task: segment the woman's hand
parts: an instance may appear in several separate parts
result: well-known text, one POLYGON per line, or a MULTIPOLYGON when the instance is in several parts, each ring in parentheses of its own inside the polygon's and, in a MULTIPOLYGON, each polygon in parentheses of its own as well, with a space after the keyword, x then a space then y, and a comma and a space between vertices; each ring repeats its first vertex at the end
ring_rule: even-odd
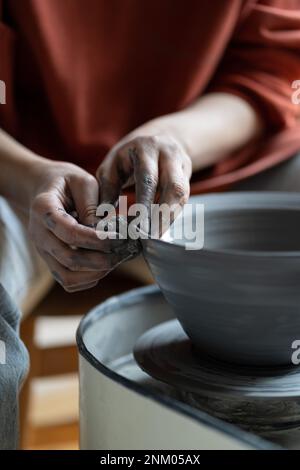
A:
POLYGON ((98 182, 94 177, 75 165, 63 162, 51 162, 42 160, 35 170, 35 183, 31 199, 29 218, 29 231, 37 249, 48 265, 55 279, 69 292, 86 289, 95 286, 97 282, 123 260, 129 257, 129 253, 122 249, 123 240, 99 240, 95 230, 95 225, 97 221, 95 216, 98 203, 98 182), (116 249, 115 253, 112 249, 116 249))

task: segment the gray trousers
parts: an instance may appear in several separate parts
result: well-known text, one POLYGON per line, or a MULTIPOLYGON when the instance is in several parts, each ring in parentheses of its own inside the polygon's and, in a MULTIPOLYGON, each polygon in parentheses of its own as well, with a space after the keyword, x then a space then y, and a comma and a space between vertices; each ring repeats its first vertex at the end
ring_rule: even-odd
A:
POLYGON ((0 381, 0 449, 15 449, 18 445, 18 397, 20 388, 27 372, 29 363, 27 351, 19 337, 19 332, 20 312, 2 285, 0 283, 0 381))
MULTIPOLYGON (((27 290, 27 281, 31 278, 34 268, 32 247, 24 229, 4 200, 0 198, 0 340, 0 449, 13 449, 17 447, 18 439, 18 396, 20 387, 28 369, 28 355, 24 346, 19 337, 19 324, 21 317, 20 309, 16 306, 23 292, 27 290)), ((235 186, 234 190, 245 191, 259 190, 276 191, 300 191, 300 154, 287 162, 235 186)))

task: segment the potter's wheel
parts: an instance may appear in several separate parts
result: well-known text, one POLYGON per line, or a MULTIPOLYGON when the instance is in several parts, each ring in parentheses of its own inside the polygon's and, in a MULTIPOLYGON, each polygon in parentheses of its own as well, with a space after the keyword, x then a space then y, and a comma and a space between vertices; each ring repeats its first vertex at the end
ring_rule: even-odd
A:
POLYGON ((295 366, 275 368, 253 368, 234 366, 206 357, 194 351, 190 341, 183 331, 177 320, 170 320, 148 330, 137 340, 134 350, 135 358, 142 369, 157 380, 170 385, 180 392, 186 402, 217 417, 238 425, 243 428, 264 436, 282 441, 282 435, 299 441, 300 427, 300 368, 295 366))
POLYGON ((287 449, 300 449, 299 414, 300 395, 297 387, 298 369, 278 370, 274 377, 274 369, 268 374, 261 370, 262 374, 250 374, 242 370, 237 374, 235 369, 200 356, 196 358, 189 342, 177 322, 169 321, 174 319, 173 311, 164 299, 158 288, 154 286, 148 286, 108 300, 87 314, 81 322, 77 337, 80 354, 80 405, 81 449, 137 449, 191 449, 274 448, 274 442, 287 449), (284 372, 290 382, 283 383, 284 394, 279 386, 284 372), (193 379, 195 367, 197 384, 193 379), (257 390, 258 383, 261 391, 260 397, 257 390), (242 428, 254 430, 246 433, 242 428), (233 427, 230 422, 239 425, 233 427))

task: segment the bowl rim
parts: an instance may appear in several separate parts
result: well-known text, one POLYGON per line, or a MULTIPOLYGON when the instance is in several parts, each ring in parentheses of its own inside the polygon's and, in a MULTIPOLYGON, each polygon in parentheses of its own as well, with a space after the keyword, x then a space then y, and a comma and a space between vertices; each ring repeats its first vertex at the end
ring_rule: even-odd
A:
MULTIPOLYGON (((300 192, 260 191, 255 191, 251 192, 245 191, 235 191, 237 192, 216 193, 212 193, 200 195, 194 195, 189 198, 189 202, 194 201, 204 202, 208 200, 211 204, 222 198, 229 201, 233 199, 245 203, 240 206, 231 207, 232 210, 244 208, 247 209, 255 209, 255 207, 245 205, 247 199, 252 202, 258 201, 268 203, 264 206, 256 208, 260 210, 280 210, 287 209, 291 211, 296 210, 300 212, 300 192), (242 194, 245 200, 240 200, 242 194), (278 205, 275 204, 277 201, 278 205)), ((195 256, 195 254, 202 254, 214 256, 233 257, 245 258, 266 259, 300 258, 300 250, 292 251, 287 250, 281 251, 240 250, 224 249, 209 249, 205 248, 197 249, 185 249, 184 245, 167 241, 160 238, 150 238, 142 239, 143 248, 147 250, 147 246, 149 243, 159 248, 169 246, 167 247, 175 252, 190 252, 193 254, 185 256, 195 256)))

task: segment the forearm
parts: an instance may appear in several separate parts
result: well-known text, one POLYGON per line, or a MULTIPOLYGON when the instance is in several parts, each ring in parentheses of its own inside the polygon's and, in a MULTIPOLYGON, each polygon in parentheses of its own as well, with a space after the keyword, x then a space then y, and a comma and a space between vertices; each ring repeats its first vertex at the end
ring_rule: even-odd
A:
POLYGON ((4 131, 0 129, 0 194, 23 209, 27 208, 36 182, 38 181, 38 170, 43 163, 48 160, 41 158, 19 143, 4 131))
POLYGON ((149 130, 151 127, 158 132, 168 132, 177 139, 182 144, 192 161, 193 172, 211 165, 219 161, 231 152, 237 150, 262 133, 263 127, 261 120, 254 109, 246 102, 237 96, 224 93, 212 93, 206 95, 198 100, 191 106, 182 111, 158 118, 145 125, 149 130))

